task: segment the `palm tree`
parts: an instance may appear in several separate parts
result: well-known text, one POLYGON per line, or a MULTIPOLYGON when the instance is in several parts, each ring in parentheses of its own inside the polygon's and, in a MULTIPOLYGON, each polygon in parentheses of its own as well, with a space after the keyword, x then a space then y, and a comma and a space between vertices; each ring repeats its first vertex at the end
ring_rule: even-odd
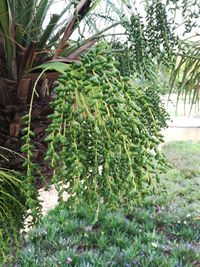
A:
MULTIPOLYGON (((62 63, 78 62, 80 55, 88 50, 105 31, 115 26, 118 23, 113 23, 101 31, 96 31, 93 35, 88 38, 83 37, 76 43, 70 42, 69 39, 72 34, 80 25, 82 21, 86 24, 92 10, 99 4, 100 0, 93 0, 68 1, 63 10, 60 14, 53 14, 45 28, 44 27, 45 19, 49 9, 54 1, 52 0, 23 0, 19 1, 13 0, 2 0, 0 7, 0 63, 1 67, 0 74, 0 113, 9 116, 11 120, 10 127, 10 135, 17 137, 19 133, 21 118, 21 114, 24 110, 27 103, 28 97, 33 85, 41 70, 35 70, 34 72, 30 72, 33 67, 37 67, 46 62, 51 62, 51 72, 45 75, 48 82, 52 82, 58 77, 58 73, 52 70, 60 71, 65 67, 62 63), (66 14, 70 15, 68 20, 65 19, 66 14), (75 10, 71 14, 71 10, 75 10)), ((40 90, 40 97, 45 96, 45 91, 40 90)), ((40 88, 44 88, 46 82, 44 82, 40 88)))
MULTIPOLYGON (((61 71, 66 67, 60 63, 77 62, 81 54, 87 51, 100 37, 105 36, 105 32, 111 28, 113 28, 121 22, 126 29, 121 32, 127 35, 130 48, 134 50, 137 61, 146 64, 145 57, 150 54, 154 57, 155 52, 160 54, 160 46, 165 47, 161 54, 165 54, 170 49, 171 41, 170 27, 167 21, 167 13, 172 4, 168 0, 163 5, 162 1, 147 1, 141 4, 146 13, 147 29, 144 36, 140 21, 141 17, 134 2, 129 0, 124 1, 120 0, 108 0, 104 1, 98 0, 71 0, 65 1, 65 5, 63 11, 59 14, 53 14, 45 28, 44 26, 48 12, 55 0, 1 0, 0 13, 0 112, 7 115, 11 119, 10 128, 10 136, 18 136, 20 127, 21 115, 25 108, 30 93, 34 83, 40 73, 39 66, 44 63, 51 62, 48 68, 52 70, 45 75, 49 83, 53 81, 59 76, 54 70, 61 71), (79 33, 79 38, 78 42, 71 42, 70 37, 76 29, 79 33), (88 32, 94 33, 85 38, 81 32, 86 28, 88 32), (102 30, 97 29, 102 21, 107 27, 102 30), (127 28, 127 22, 130 18, 130 24, 127 28), (148 47, 145 47, 147 41, 148 47), (35 67, 34 71, 30 71, 35 67)), ((191 20, 185 12, 186 8, 190 8, 192 4, 180 3, 173 3, 173 9, 175 13, 177 8, 181 9, 186 19, 191 20)), ((39 92, 41 96, 45 96, 45 85, 48 83, 44 81, 39 92)))

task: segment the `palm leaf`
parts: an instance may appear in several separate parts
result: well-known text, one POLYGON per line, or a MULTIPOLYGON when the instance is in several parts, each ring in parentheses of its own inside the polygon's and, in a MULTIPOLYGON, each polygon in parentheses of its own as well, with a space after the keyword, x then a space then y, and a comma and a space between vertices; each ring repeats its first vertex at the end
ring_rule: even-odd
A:
POLYGON ((189 114, 191 113, 193 105, 197 103, 199 99, 200 71, 200 47, 198 44, 196 45, 192 43, 186 43, 188 44, 184 44, 183 48, 184 53, 180 50, 177 57, 177 63, 175 69, 172 70, 172 73, 170 81, 170 94, 174 88, 175 87, 177 88, 178 92, 177 102, 176 106, 178 106, 178 103, 181 95, 184 95, 184 104, 185 102, 185 105, 188 98, 191 105, 189 114))
POLYGON ((53 0, 49 1, 50 0, 41 0, 39 3, 38 8, 37 6, 36 17, 36 24, 39 29, 40 26, 40 29, 44 21, 46 15, 49 8, 53 2, 53 0))
POLYGON ((87 52, 89 48, 90 48, 98 41, 95 39, 89 39, 87 40, 79 47, 66 58, 69 59, 74 59, 76 60, 80 58, 80 55, 87 52))
POLYGON ((76 27, 77 27, 77 22, 80 22, 88 11, 90 7, 92 1, 90 0, 81 0, 78 4, 75 10, 73 15, 71 17, 68 22, 62 38, 57 48, 56 47, 54 58, 57 58, 58 56, 62 51, 65 46, 66 43, 76 27))
POLYGON ((16 71, 15 52, 15 45, 13 41, 14 39, 14 26, 12 22, 10 11, 9 1, 5 0, 2 0, 0 6, 0 27, 2 31, 2 35, 4 42, 6 58, 7 67, 8 71, 8 77, 11 78, 16 79, 16 71))
POLYGON ((65 71, 67 67, 67 64, 60 62, 50 62, 48 63, 42 64, 30 70, 30 71, 39 70, 52 70, 58 72, 62 74, 65 74, 65 71))
POLYGON ((40 49, 45 48, 43 47, 47 44, 46 43, 49 39, 49 38, 51 35, 56 26, 57 23, 60 18, 60 16, 56 14, 53 14, 49 22, 49 23, 43 33, 40 39, 38 44, 38 48, 40 49))

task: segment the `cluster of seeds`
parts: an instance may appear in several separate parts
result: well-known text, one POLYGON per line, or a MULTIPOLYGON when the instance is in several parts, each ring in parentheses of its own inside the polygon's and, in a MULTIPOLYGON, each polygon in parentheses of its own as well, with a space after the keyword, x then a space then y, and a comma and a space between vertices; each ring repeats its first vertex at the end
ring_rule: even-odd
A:
POLYGON ((168 66, 173 62, 173 50, 177 43, 177 39, 174 34, 172 29, 174 25, 169 19, 167 14, 168 6, 160 1, 147 1, 145 8, 146 14, 145 18, 144 18, 138 14, 133 14, 130 18, 130 20, 125 20, 123 25, 126 30, 128 36, 128 40, 127 45, 123 45, 124 48, 128 48, 129 52, 129 56, 131 59, 131 64, 132 74, 136 70, 139 74, 143 74, 146 78, 152 75, 148 72, 156 62, 164 64, 168 66))
MULTIPOLYGON (((35 135, 35 134, 31 129, 31 116, 32 106, 33 100, 32 102, 31 100, 29 113, 27 114, 23 117, 25 126, 23 129, 23 135, 22 139, 24 142, 23 147, 22 145, 21 150, 25 156, 24 159, 23 167, 26 171, 25 179, 23 181, 22 185, 22 189, 25 195, 26 200, 25 203, 25 208, 28 212, 27 211, 27 216, 29 220, 27 221, 29 225, 33 224, 37 224, 39 222, 41 213, 41 204, 38 198, 39 194, 35 184, 36 178, 35 179, 36 175, 40 175, 39 171, 38 164, 32 161, 33 152, 35 148, 33 144, 32 143, 32 139, 35 135)), ((35 93, 33 90, 32 99, 32 101, 35 93)))
POLYGON ((92 205, 99 203, 103 203, 114 209, 122 205, 131 208, 136 202, 141 201, 144 194, 148 193, 150 184, 157 178, 160 172, 166 168, 166 162, 158 148, 163 139, 160 133, 161 125, 157 123, 157 117, 148 97, 142 89, 137 86, 127 77, 122 77, 116 67, 116 63, 110 54, 106 58, 102 56, 98 48, 83 56, 80 64, 69 65, 65 74, 59 78, 59 84, 55 90, 56 97, 52 103, 55 112, 50 116, 52 122, 48 128, 46 140, 49 144, 46 159, 50 161, 54 172, 53 180, 59 193, 60 201, 65 190, 69 195, 69 201, 74 208, 82 201, 92 205))
POLYGON ((146 17, 147 21, 146 36, 149 48, 149 51, 153 57, 157 57, 158 59, 166 64, 172 56, 172 50, 176 44, 176 39, 174 34, 172 30, 172 26, 167 15, 167 9, 165 4, 164 4, 160 1, 152 1, 152 2, 147 8, 147 15, 146 17))
POLYGON ((148 63, 149 58, 148 55, 148 51, 147 46, 148 46, 145 34, 145 28, 141 18, 137 15, 132 15, 129 22, 125 22, 124 25, 128 33, 128 40, 130 44, 130 51, 132 54, 132 64, 134 64, 136 69, 139 73, 143 73, 146 72, 146 68, 148 63))

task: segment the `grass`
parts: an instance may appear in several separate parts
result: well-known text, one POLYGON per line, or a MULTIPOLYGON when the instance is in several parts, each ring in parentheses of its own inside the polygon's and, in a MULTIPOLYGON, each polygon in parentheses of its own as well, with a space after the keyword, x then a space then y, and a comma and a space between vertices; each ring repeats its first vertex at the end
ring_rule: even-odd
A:
POLYGON ((161 176, 161 182, 154 194, 145 199, 143 207, 136 207, 130 215, 126 211, 108 212, 102 208, 97 222, 93 224, 95 212, 87 207, 80 207, 75 214, 71 212, 64 205, 60 205, 50 212, 43 220, 39 227, 32 230, 26 238, 23 248, 19 254, 15 266, 39 267, 48 266, 76 266, 87 267, 91 266, 98 267, 114 266, 121 267, 139 266, 144 267, 181 267, 200 266, 200 196, 199 192, 200 178, 200 168, 199 164, 200 152, 200 143, 178 142, 168 144, 163 148, 166 155, 174 167, 165 174, 161 176))

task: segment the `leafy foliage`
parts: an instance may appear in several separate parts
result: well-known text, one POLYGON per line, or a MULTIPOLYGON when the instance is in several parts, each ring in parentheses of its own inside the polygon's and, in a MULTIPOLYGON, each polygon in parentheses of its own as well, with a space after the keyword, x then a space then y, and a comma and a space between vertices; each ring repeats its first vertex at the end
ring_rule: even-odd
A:
POLYGON ((162 175, 161 182, 154 194, 146 197, 142 206, 135 207, 133 212, 127 213, 127 210, 120 209, 116 212, 108 212, 108 210, 101 208, 98 219, 94 224, 95 209, 84 204, 78 207, 76 212, 70 210, 67 204, 59 205, 45 216, 39 226, 30 231, 16 263, 23 267, 28 265, 43 266, 65 265, 72 266, 140 266, 170 267, 179 266, 198 266, 200 261, 200 249, 199 245, 200 237, 199 203, 200 205, 199 188, 199 149, 200 143, 182 142, 173 142, 164 146, 164 151, 168 159, 175 165, 176 169, 170 169, 167 173, 162 175))
MULTIPOLYGON (((189 266, 198 262, 199 258, 198 253, 185 237, 180 242, 167 240, 164 234, 159 228, 155 229, 156 225, 160 223, 155 211, 152 207, 150 211, 139 209, 135 210, 135 214, 132 216, 121 211, 115 212, 101 212, 97 223, 92 225, 92 219, 91 210, 86 206, 79 207, 77 213, 71 213, 65 206, 59 206, 44 219, 40 227, 33 230, 29 235, 29 239, 19 257, 18 262, 21 266, 25 266, 34 262, 36 266, 52 266, 56 264, 72 266, 138 266, 173 267, 179 264, 184 264, 184 266, 189 266)), ((183 233, 188 225, 192 225, 191 218, 186 226, 174 222, 176 229, 170 229, 170 234, 174 231, 177 235, 183 233)), ((198 228, 199 223, 196 221, 196 234, 199 232, 198 228)), ((195 232, 190 235, 194 236, 195 232)))
POLYGON ((22 192, 21 191, 21 185, 22 181, 21 181, 17 178, 17 174, 8 170, 4 169, 0 169, 0 193, 1 191, 0 207, 1 213, 0 211, 1 226, 6 223, 7 224, 7 228, 9 228, 8 225, 9 225, 7 219, 10 217, 16 217, 15 219, 13 218, 13 220, 15 220, 16 225, 21 225, 21 216, 18 216, 19 214, 24 212, 23 209, 23 201, 21 204, 22 197, 24 193, 22 192), (7 218, 2 224, 4 217, 8 217, 7 218))

